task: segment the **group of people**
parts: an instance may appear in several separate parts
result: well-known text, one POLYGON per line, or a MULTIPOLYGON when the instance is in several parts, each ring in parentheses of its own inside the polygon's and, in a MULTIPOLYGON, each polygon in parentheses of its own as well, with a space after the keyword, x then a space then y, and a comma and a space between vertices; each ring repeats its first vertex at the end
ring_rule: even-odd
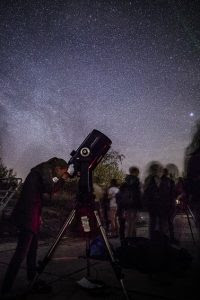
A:
POLYGON ((113 236, 119 235, 122 241, 127 237, 136 237, 136 222, 139 209, 146 209, 149 214, 149 239, 155 239, 157 232, 168 236, 171 243, 177 243, 174 233, 174 218, 176 214, 177 204, 186 212, 187 207, 192 213, 197 231, 197 255, 200 266, 200 119, 194 128, 194 132, 190 143, 185 151, 183 177, 179 177, 177 167, 173 164, 169 164, 165 166, 156 161, 152 162, 148 165, 146 178, 142 184, 139 178, 139 169, 136 167, 131 167, 123 183, 120 186, 115 179, 111 180, 110 186, 106 192, 106 197, 108 205, 106 205, 108 212, 103 215, 107 217, 108 223, 108 232, 113 236))
POLYGON ((142 184, 139 175, 140 173, 139 168, 134 166, 129 168, 129 175, 126 176, 124 181, 120 186, 116 179, 112 179, 109 187, 106 192, 106 197, 108 205, 106 206, 107 214, 106 214, 108 221, 108 234, 114 237, 119 235, 121 242, 126 238, 136 237, 136 224, 138 217, 138 212, 141 210, 147 210, 149 214, 149 235, 150 239, 154 239, 155 232, 159 231, 162 234, 169 235, 169 239, 173 243, 177 242, 174 235, 174 230, 173 221, 176 211, 176 200, 185 201, 185 197, 184 184, 181 178, 174 178, 174 174, 170 173, 171 169, 166 167, 173 165, 171 164, 165 167, 164 167, 158 162, 152 162, 148 168, 148 174, 142 184))

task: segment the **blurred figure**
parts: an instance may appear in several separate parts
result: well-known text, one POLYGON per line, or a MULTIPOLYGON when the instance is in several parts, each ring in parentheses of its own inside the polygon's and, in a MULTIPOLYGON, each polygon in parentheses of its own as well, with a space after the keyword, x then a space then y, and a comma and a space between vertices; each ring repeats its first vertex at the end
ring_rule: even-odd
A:
POLYGON ((168 171, 168 174, 171 179, 174 180, 175 184, 179 176, 179 171, 178 167, 174 164, 172 163, 167 164, 165 167, 168 171))
POLYGON ((126 176, 125 181, 129 190, 132 191, 133 202, 132 203, 129 208, 125 210, 126 227, 125 232, 125 236, 128 237, 136 237, 136 228, 137 214, 139 209, 141 209, 141 189, 139 177, 139 169, 134 166, 129 168, 129 175, 126 176))
POLYGON ((191 142, 186 149, 185 154, 185 170, 184 170, 186 181, 186 190, 188 199, 188 203, 195 217, 195 222, 198 232, 198 254, 199 264, 200 262, 200 120, 196 123, 196 127, 192 137, 192 141, 191 142))
POLYGON ((146 204, 147 209, 149 213, 149 235, 150 239, 154 239, 155 231, 156 233, 157 230, 164 234, 164 228, 166 224, 166 218, 164 219, 163 220, 162 207, 160 196, 160 190, 161 178, 163 171, 163 167, 160 162, 154 161, 147 166, 147 177, 145 178, 144 185, 144 192, 143 197, 146 204))
POLYGON ((136 237, 136 229, 137 213, 140 208, 141 210, 141 189, 139 177, 139 169, 134 166, 129 168, 129 175, 126 176, 125 181, 120 187, 120 191, 117 195, 118 213, 119 222, 120 228, 119 232, 120 234, 120 240, 123 241, 125 237, 129 238, 134 237, 136 237))
POLYGON ((110 187, 108 188, 107 195, 109 202, 109 210, 108 217, 110 224, 110 232, 111 237, 115 237, 118 235, 118 231, 117 214, 117 210, 116 195, 119 191, 118 183, 116 179, 112 179, 110 183, 110 187))
POLYGON ((163 222, 166 218, 166 223, 167 229, 166 233, 170 232, 169 233, 170 242, 176 244, 179 242, 175 239, 174 232, 174 223, 173 223, 176 211, 175 182, 172 178, 174 177, 170 176, 167 168, 164 168, 163 171, 163 175, 162 175, 160 184, 159 189, 159 195, 162 207, 161 208, 160 213, 163 219, 163 222))

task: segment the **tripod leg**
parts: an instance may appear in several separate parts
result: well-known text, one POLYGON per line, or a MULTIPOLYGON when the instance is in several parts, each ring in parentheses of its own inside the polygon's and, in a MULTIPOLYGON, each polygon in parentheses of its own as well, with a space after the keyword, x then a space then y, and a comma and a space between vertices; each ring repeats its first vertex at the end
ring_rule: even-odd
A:
POLYGON ((57 236, 53 244, 50 248, 47 254, 46 254, 44 258, 40 263, 39 261, 39 266, 37 270, 38 273, 35 276, 31 282, 28 287, 28 291, 27 292, 31 290, 33 286, 38 279, 41 274, 46 266, 50 260, 57 246, 65 231, 68 226, 70 225, 74 218, 76 211, 77 210, 73 209, 62 227, 57 236))
POLYGON ((88 238, 86 238, 86 254, 87 268, 87 277, 90 277, 91 274, 90 269, 90 259, 89 255, 91 254, 89 254, 90 248, 90 239, 88 238))
POLYGON ((194 222, 195 226, 197 226, 196 219, 192 211, 188 205, 187 206, 186 210, 187 208, 187 210, 191 216, 194 222))
POLYGON ((99 216, 98 211, 94 210, 94 214, 95 216, 104 241, 108 252, 109 253, 111 265, 114 271, 116 276, 120 283, 124 294, 126 299, 128 300, 130 299, 128 295, 127 291, 125 288, 123 280, 124 277, 121 271, 121 268, 115 259, 114 255, 109 243, 103 226, 101 223, 100 217, 99 216))
MULTIPOLYGON (((188 211, 188 206, 185 211, 187 218, 191 233, 192 239, 194 244, 196 245, 196 243, 193 232, 192 227, 189 216, 188 211)), ((192 216, 193 218, 193 215, 192 216)))

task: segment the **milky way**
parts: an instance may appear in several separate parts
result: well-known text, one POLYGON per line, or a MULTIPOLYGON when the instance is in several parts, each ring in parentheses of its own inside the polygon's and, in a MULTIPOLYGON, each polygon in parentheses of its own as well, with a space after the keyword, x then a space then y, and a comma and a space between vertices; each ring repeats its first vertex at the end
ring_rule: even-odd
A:
POLYGON ((95 128, 107 135, 113 141, 112 148, 125 155, 123 168, 126 172, 129 165, 138 165, 142 170, 150 160, 158 160, 164 163, 176 163, 181 170, 184 151, 189 142, 192 127, 200 115, 200 54, 199 5, 196 1, 89 1, 39 1, 20 1, 1 0, 0 5, 0 138, 0 154, 6 165, 15 169, 19 176, 25 176, 30 168, 36 164, 53 156, 59 156, 68 160, 73 149, 77 148, 89 132, 95 128))

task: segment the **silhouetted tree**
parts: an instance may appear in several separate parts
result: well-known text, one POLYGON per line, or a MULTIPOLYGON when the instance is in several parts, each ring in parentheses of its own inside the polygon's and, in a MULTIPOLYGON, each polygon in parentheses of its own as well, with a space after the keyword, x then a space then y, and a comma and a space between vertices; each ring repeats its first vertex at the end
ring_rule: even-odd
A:
POLYGON ((110 182, 111 179, 113 178, 117 179, 120 184, 123 180, 125 175, 123 171, 121 170, 121 166, 122 160, 126 157, 122 154, 121 154, 117 151, 111 149, 105 156, 97 167, 94 172, 94 181, 99 184, 102 185, 108 186, 110 182))
POLYGON ((3 163, 1 157, 0 160, 0 178, 15 178, 16 176, 16 172, 15 174, 13 169, 11 169, 7 168, 3 163))

